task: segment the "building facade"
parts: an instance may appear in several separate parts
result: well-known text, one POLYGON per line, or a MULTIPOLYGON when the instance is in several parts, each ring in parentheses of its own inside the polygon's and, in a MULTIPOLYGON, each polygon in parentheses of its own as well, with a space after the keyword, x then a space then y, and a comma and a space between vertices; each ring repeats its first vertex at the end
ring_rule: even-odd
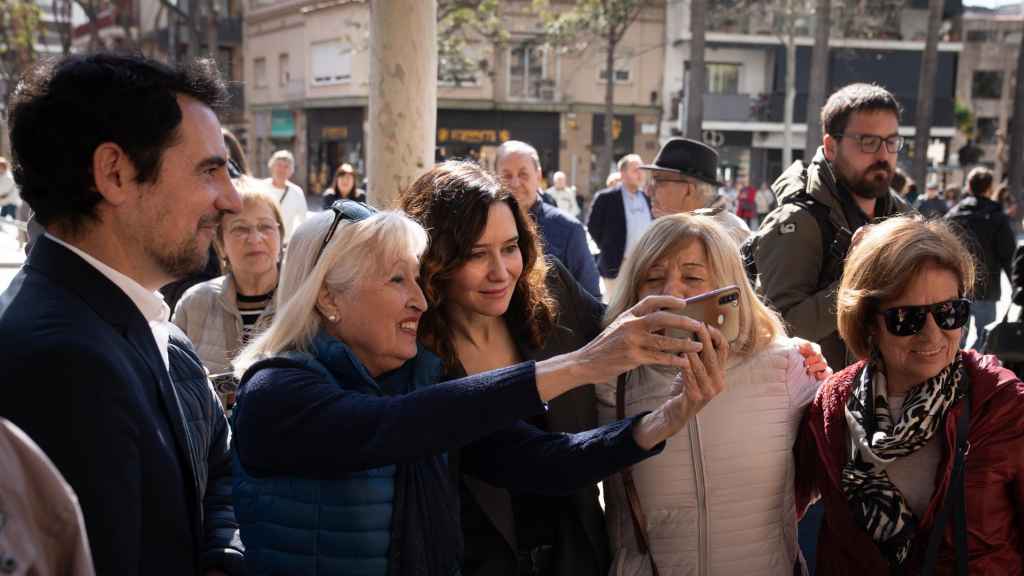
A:
POLYGON ((1012 118, 1018 53, 1024 28, 1024 21, 1019 4, 996 11, 976 9, 968 9, 963 16, 964 47, 957 76, 956 98, 964 125, 953 142, 953 149, 958 152, 958 164, 965 169, 975 163, 987 166, 995 171, 997 180, 1008 172, 1009 137, 1012 118), (968 152, 968 139, 975 150, 968 152))
MULTIPOLYGON (((265 160, 278 148, 290 149, 298 160, 295 180, 313 194, 329 186, 335 169, 346 161, 365 174, 366 125, 369 85, 369 4, 364 0, 339 0, 331 2, 250 0, 244 25, 246 94, 251 123, 249 150, 257 173, 266 174, 265 160)), ((538 148, 545 176, 562 169, 574 185, 586 195, 599 187, 591 178, 603 139, 604 53, 597 43, 583 50, 557 48, 545 42, 541 29, 541 20, 527 0, 503 2, 498 10, 508 39, 499 43, 479 36, 468 40, 468 59, 479 64, 471 73, 447 74, 442 58, 439 73, 436 159, 470 158, 492 168, 495 149, 508 139, 525 140, 538 148)), ((649 161, 657 151, 663 63, 664 5, 644 11, 629 31, 618 52, 615 80, 616 117, 614 121, 615 157, 636 151, 649 161)))
MULTIPOLYGON (((762 182, 771 183, 782 171, 784 138, 783 107, 785 99, 786 54, 783 15, 772 7, 779 2, 750 2, 742 11, 716 12, 714 2, 709 2, 705 55, 706 79, 703 102, 702 134, 687 136, 700 138, 720 151, 723 181, 746 177, 755 186, 762 182)), ((918 81, 926 34, 927 2, 891 0, 875 2, 873 13, 844 13, 844 6, 833 5, 828 78, 812 80, 826 83, 826 94, 853 82, 872 82, 884 86, 896 96, 904 110, 899 133, 913 140, 918 81)), ((691 39, 689 28, 690 1, 667 4, 665 79, 661 133, 665 137, 683 134, 686 123, 688 68, 691 39)), ((940 44, 929 151, 936 161, 946 162, 954 133, 954 101, 958 60, 964 46, 958 41, 957 18, 960 2, 947 2, 940 44)), ((796 47, 796 86, 791 145, 794 160, 814 155, 803 150, 806 132, 807 103, 815 25, 812 2, 807 3, 812 9, 792 22, 796 47)), ((909 167, 912 154, 909 145, 900 153, 899 164, 909 167)))

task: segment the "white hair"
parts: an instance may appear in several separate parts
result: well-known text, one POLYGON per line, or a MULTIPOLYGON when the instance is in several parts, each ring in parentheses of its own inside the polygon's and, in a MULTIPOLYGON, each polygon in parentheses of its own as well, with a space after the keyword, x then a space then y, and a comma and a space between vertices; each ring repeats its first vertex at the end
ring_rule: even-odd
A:
POLYGON ((295 165, 295 160, 293 154, 288 150, 283 149, 275 151, 268 161, 267 168, 271 168, 276 161, 281 160, 287 161, 293 168, 295 165))
POLYGON ((336 212, 328 210, 314 215, 296 229, 288 246, 277 294, 277 310, 270 326, 239 353, 233 363, 235 375, 240 379, 248 368, 260 360, 287 351, 309 351, 314 337, 322 326, 322 318, 316 307, 321 288, 326 285, 331 292, 342 296, 352 290, 362 279, 380 274, 399 258, 412 256, 418 259, 428 246, 428 235, 421 226, 401 211, 383 211, 357 222, 342 220, 319 260, 315 260, 324 238, 334 221, 336 212))
POLYGON ((523 154, 532 158, 539 172, 542 168, 537 150, 532 146, 522 141, 514 140, 508 140, 499 146, 495 153, 495 168, 499 165, 505 156, 516 154, 523 154))
POLYGON ((628 154, 622 157, 617 163, 617 167, 620 172, 624 171, 626 166, 630 163, 634 162, 639 165, 643 165, 643 160, 640 154, 628 154))

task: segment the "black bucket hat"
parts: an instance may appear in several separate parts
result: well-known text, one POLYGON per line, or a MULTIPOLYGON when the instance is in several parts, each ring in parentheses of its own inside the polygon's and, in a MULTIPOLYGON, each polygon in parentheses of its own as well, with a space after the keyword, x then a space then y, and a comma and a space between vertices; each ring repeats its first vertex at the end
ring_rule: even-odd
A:
POLYGON ((715 186, 722 185, 717 179, 717 171, 719 155, 713 148, 701 142, 685 138, 674 138, 666 142, 659 151, 653 163, 649 165, 641 165, 641 169, 679 174, 696 179, 715 186))

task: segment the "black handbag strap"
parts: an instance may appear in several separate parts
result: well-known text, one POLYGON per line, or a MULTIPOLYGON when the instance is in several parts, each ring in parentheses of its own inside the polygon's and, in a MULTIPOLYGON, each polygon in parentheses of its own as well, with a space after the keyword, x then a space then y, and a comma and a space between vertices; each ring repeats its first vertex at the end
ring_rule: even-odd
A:
POLYGON ((949 486, 941 508, 937 516, 930 535, 922 575, 929 576, 934 574, 940 545, 943 539, 946 523, 952 506, 954 521, 954 543, 956 547, 957 572, 958 576, 968 576, 968 557, 965 495, 964 491, 965 461, 970 449, 968 438, 970 418, 970 398, 969 392, 964 396, 963 407, 957 422, 955 459, 949 486))

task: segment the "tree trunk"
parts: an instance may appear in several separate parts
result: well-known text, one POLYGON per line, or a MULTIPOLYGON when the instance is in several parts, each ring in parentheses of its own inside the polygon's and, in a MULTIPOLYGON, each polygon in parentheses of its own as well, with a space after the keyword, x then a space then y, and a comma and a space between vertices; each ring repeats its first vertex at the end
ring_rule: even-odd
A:
POLYGON ((785 38, 786 58, 785 85, 784 112, 783 116, 784 124, 782 158, 782 170, 788 168, 792 163, 793 136, 792 131, 796 92, 796 44, 795 31, 793 27, 793 20, 794 16, 791 4, 793 0, 787 0, 787 25, 789 29, 785 38))
POLYGON ((1017 195, 1020 205, 1024 207, 1024 40, 1022 40, 1018 53, 1017 69, 1014 98, 1013 116, 1014 120, 1011 135, 1009 155, 1009 184, 1011 192, 1017 195))
POLYGON ((609 31, 606 58, 607 81, 605 87, 605 108, 603 129, 604 133, 604 145, 599 155, 597 171, 598 187, 602 189, 611 169, 614 152, 613 126, 614 122, 614 69, 616 45, 613 31, 609 31))
POLYGON ((926 187, 927 181, 927 150, 930 139, 930 130, 932 119, 932 110, 937 62, 937 47, 944 0, 929 0, 929 10, 928 33, 919 82, 915 118, 915 141, 912 169, 912 177, 917 184, 919 190, 923 191, 926 187))
POLYGON ((691 37, 689 61, 689 82, 686 88, 687 102, 686 137, 702 142, 703 96, 705 89, 705 35, 707 0, 690 0, 690 19, 691 37))
POLYGON ((829 36, 831 29, 831 0, 817 0, 815 16, 815 42, 813 50, 810 77, 813 81, 809 82, 809 89, 806 114, 806 124, 807 128, 804 149, 804 162, 809 162, 822 142, 822 127, 820 121, 820 110, 824 104, 828 81, 829 53, 829 36))

